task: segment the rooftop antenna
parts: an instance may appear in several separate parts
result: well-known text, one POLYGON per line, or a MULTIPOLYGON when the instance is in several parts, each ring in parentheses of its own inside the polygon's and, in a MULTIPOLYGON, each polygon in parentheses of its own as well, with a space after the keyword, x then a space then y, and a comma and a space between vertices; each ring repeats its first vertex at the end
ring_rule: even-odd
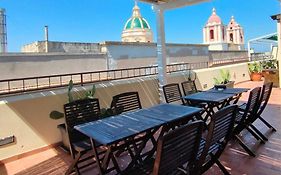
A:
POLYGON ((0 53, 6 53, 7 51, 7 37, 6 22, 6 18, 5 9, 1 8, 0 9, 0 53))

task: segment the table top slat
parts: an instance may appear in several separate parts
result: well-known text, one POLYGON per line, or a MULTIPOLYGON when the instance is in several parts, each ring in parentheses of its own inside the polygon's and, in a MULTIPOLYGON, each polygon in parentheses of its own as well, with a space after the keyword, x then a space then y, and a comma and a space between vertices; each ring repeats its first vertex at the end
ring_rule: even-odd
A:
POLYGON ((231 88, 221 89, 223 90, 219 89, 212 88, 212 89, 205 91, 207 92, 220 93, 233 94, 237 95, 242 93, 244 92, 246 92, 251 89, 247 88, 231 88))
POLYGON ((75 130, 76 129, 81 132, 100 143, 104 145, 109 145, 133 136, 138 134, 158 127, 172 121, 180 119, 184 117, 191 116, 196 113, 198 113, 202 110, 200 108, 181 106, 183 105, 165 104, 161 104, 145 109, 141 109, 136 111, 123 113, 119 115, 113 116, 95 121, 75 126, 75 130))
POLYGON ((227 99, 233 97, 234 94, 226 93, 220 93, 204 91, 202 92, 200 92, 186 96, 182 97, 185 99, 191 101, 203 102, 212 103, 218 103, 222 102, 227 99))

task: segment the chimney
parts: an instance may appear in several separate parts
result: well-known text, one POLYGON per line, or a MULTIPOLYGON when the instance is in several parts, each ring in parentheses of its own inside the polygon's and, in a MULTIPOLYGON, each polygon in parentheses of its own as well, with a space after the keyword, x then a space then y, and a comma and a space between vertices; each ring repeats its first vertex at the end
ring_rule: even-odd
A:
POLYGON ((49 52, 48 45, 48 40, 49 42, 48 35, 48 26, 46 26, 44 27, 45 35, 45 50, 46 48, 45 52, 48 53, 49 52))

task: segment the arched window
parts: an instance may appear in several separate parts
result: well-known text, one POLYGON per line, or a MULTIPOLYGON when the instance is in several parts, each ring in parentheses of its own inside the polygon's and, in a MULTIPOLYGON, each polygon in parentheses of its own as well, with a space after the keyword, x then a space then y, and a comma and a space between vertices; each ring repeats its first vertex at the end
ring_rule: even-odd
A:
POLYGON ((230 41, 233 42, 233 35, 234 34, 230 33, 230 41))
POLYGON ((214 30, 211 29, 210 32, 210 39, 214 39, 214 30))

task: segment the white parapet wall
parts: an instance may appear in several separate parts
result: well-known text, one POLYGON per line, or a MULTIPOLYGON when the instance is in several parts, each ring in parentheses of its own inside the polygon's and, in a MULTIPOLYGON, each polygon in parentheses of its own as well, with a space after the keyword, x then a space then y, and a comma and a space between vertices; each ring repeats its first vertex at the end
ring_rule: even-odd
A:
MULTIPOLYGON (((63 112, 63 106, 67 101, 67 87, 59 90, 46 91, 13 96, 0 99, 0 138, 14 135, 16 142, 2 147, 0 149, 0 160, 6 160, 4 161, 15 159, 19 155, 57 143, 61 141, 61 136, 59 131, 57 125, 64 122, 64 119, 54 120, 49 117, 51 111, 55 110, 63 112)), ((96 92, 95 97, 99 98, 100 103, 102 108, 109 107, 113 96, 120 93, 130 91, 138 91, 142 105, 145 108, 160 103, 159 99, 158 82, 156 76, 147 77, 105 82, 96 84, 96 92)), ((214 82, 213 78, 219 75, 219 69, 226 69, 230 71, 231 79, 237 83, 249 80, 249 77, 247 63, 243 63, 221 67, 196 70, 194 71, 197 75, 196 84, 198 88, 204 90, 213 87, 214 82)), ((188 79, 189 73, 187 72, 177 72, 179 73, 168 74, 168 83, 179 83, 188 79)), ((76 98, 83 98, 85 90, 91 89, 92 85, 75 87, 73 91, 76 98)))

